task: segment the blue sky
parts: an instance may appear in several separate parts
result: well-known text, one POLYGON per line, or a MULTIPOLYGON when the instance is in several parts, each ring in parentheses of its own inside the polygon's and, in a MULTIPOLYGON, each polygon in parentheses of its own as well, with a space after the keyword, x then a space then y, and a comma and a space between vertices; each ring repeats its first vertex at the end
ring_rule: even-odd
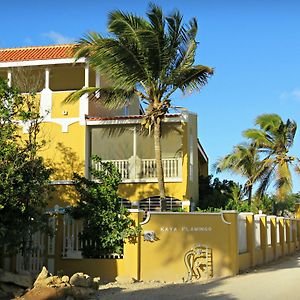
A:
MULTIPOLYGON (((201 92, 178 98, 176 104, 198 113, 198 134, 212 164, 220 157, 230 152, 233 146, 243 140, 241 132, 246 129, 252 127, 255 117, 263 113, 278 113, 285 120, 290 117, 300 124, 300 20, 299 16, 300 2, 291 0, 281 1, 258 0, 248 1, 200 0, 172 1, 163 0, 154 2, 162 6, 165 11, 169 12, 176 8, 181 11, 187 21, 192 17, 196 17, 199 25, 198 38, 199 44, 196 63, 215 67, 215 74, 201 92)), ((56 43, 67 43, 75 41, 89 30, 105 33, 108 11, 119 9, 144 15, 149 1, 127 1, 65 0, 57 1, 11 0, 1 3, 2 14, 0 21, 0 47, 13 47, 33 45, 44 45, 56 43)), ((300 128, 291 154, 299 155, 300 141, 300 128)), ((300 178, 294 176, 294 191, 300 190, 300 178)), ((221 178, 235 178, 228 174, 222 174, 221 178)))

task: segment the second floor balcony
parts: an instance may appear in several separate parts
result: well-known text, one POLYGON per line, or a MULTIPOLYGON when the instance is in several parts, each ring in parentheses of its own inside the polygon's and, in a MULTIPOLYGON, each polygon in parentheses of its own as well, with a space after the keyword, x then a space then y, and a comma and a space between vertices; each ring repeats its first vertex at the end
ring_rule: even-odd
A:
MULTIPOLYGON (((117 169, 120 173, 123 183, 130 182, 157 182, 156 165, 156 159, 142 159, 138 157, 133 157, 123 160, 105 160, 102 162, 106 162, 110 161, 117 169)), ((182 181, 182 158, 163 158, 162 161, 163 166, 164 180, 167 182, 178 182, 182 181)), ((94 163, 93 167, 97 170, 101 169, 101 165, 98 163, 94 163)))
MULTIPOLYGON (((90 156, 97 155, 105 162, 109 161, 113 163, 120 173, 123 183, 148 182, 157 182, 156 163, 154 149, 154 141, 152 133, 146 131, 140 126, 141 117, 136 116, 121 120, 117 119, 100 121, 98 125, 90 127, 89 141, 90 147, 90 156)), ((182 175, 184 148, 184 132, 182 129, 182 124, 178 118, 169 119, 162 125, 161 147, 162 161, 164 177, 165 182, 182 182, 182 175)), ((94 163, 93 167, 97 169, 101 168, 101 164, 94 163)))

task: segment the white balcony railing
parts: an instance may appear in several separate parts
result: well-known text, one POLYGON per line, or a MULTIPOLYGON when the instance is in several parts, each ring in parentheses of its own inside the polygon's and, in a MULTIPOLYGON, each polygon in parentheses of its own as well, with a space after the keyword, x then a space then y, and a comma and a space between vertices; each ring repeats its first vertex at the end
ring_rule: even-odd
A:
MULTIPOLYGON (((103 160, 104 163, 109 161, 113 163, 120 173, 123 182, 138 181, 156 181, 156 163, 155 159, 141 159, 137 157, 132 157, 127 160, 103 160)), ((181 180, 182 176, 182 158, 164 158, 162 160, 164 176, 165 181, 175 181, 181 180)), ((98 163, 94 163, 93 166, 98 171, 102 166, 98 163)))

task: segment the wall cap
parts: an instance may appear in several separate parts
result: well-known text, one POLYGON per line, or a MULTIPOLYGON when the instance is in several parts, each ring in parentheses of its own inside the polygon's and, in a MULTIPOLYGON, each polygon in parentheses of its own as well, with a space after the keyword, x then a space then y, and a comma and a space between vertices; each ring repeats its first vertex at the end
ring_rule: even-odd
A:
POLYGON ((131 213, 137 213, 144 212, 144 210, 138 209, 129 209, 127 210, 131 213))

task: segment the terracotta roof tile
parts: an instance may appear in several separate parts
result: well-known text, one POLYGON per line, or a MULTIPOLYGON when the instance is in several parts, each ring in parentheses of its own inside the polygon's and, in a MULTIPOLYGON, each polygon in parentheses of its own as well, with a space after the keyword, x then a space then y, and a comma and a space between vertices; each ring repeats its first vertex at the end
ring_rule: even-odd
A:
POLYGON ((73 50, 76 44, 66 44, 62 45, 38 46, 34 47, 12 48, 6 48, 0 49, 0 62, 14 62, 19 61, 42 60, 50 59, 73 58, 73 50))

